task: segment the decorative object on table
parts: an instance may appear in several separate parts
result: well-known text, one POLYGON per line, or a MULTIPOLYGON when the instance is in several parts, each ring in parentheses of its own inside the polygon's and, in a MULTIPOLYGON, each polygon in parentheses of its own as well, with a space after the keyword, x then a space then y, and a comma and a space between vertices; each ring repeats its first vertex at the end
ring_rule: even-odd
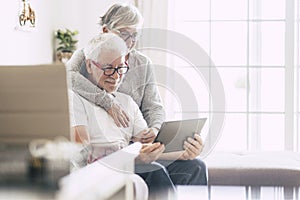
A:
POLYGON ((22 4, 21 11, 19 15, 19 23, 21 27, 25 26, 27 21, 29 21, 31 25, 31 27, 35 27, 35 13, 33 9, 32 9, 28 0, 22 0, 22 4))
POLYGON ((72 31, 68 29, 63 30, 59 29, 55 32, 55 37, 58 41, 58 45, 56 49, 57 52, 56 53, 57 59, 59 62, 66 63, 71 57, 73 53, 76 49, 76 45, 78 41, 73 38, 80 32, 76 31, 78 30, 72 31))

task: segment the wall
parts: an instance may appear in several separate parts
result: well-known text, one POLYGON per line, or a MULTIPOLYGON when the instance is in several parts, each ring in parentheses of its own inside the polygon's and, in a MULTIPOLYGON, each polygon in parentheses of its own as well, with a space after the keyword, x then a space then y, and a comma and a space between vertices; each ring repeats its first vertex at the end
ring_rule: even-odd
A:
POLYGON ((20 4, 21 0, 13 0, 9 1, 6 1, 0 13, 1 32, 0 43, 1 44, 0 51, 0 65, 16 65, 39 64, 45 64, 52 63, 54 58, 54 50, 55 46, 54 39, 54 31, 59 28, 68 28, 73 30, 77 29, 79 31, 78 40, 79 38, 78 48, 84 46, 91 37, 99 31, 99 26, 97 26, 99 18, 113 2, 117 2, 118 1, 106 0, 84 0, 86 1, 78 0, 29 0, 31 6, 36 14, 36 28, 29 30, 18 30, 14 29, 18 26, 18 16, 20 8, 20 4))
POLYGON ((40 1, 34 0, 31 2, 31 6, 35 11, 37 16, 36 23, 37 24, 36 28, 31 31, 24 31, 14 29, 18 26, 18 15, 20 8, 20 0, 16 0, 12 1, 6 1, 4 9, 0 12, 1 26, 1 34, 0 41, 1 47, 0 54, 1 52, 0 61, 0 65, 23 64, 27 64, 52 63, 52 33, 54 24, 52 20, 53 13, 53 9, 54 5, 52 1, 40 1))

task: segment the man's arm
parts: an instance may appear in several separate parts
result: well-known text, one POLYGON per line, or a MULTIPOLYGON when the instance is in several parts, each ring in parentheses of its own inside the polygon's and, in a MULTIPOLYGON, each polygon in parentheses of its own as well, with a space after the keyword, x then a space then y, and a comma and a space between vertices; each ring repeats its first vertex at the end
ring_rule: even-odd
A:
POLYGON ((199 156, 203 149, 203 142, 200 135, 195 133, 194 138, 189 137, 186 141, 185 141, 183 146, 185 150, 181 151, 172 152, 164 153, 159 157, 159 159, 164 160, 192 160, 199 156))
POLYGON ((71 162, 74 166, 74 170, 85 166, 92 161, 92 149, 90 143, 90 139, 87 127, 82 125, 79 126, 76 126, 71 128, 71 141, 72 141, 83 146, 81 146, 80 154, 73 158, 72 162, 71 162))
POLYGON ((158 159, 161 155, 165 149, 164 145, 159 143, 155 143, 151 144, 145 144, 143 145, 141 151, 140 149, 140 153, 136 159, 136 163, 150 163, 158 159))
POLYGON ((155 130, 152 130, 155 128, 148 128, 147 124, 138 106, 130 96, 129 102, 130 101, 131 106, 133 109, 133 132, 132 141, 135 142, 148 143, 152 143, 154 140, 157 134, 155 130))
POLYGON ((71 128, 71 140, 77 143, 79 143, 85 145, 89 145, 90 143, 90 139, 88 131, 86 126, 80 125, 81 126, 76 126, 71 128))
POLYGON ((88 145, 90 142, 90 138, 87 126, 88 124, 88 119, 86 111, 83 103, 78 94, 77 94, 71 90, 68 91, 69 99, 69 103, 70 121, 71 131, 70 138, 72 142, 79 143, 84 145, 88 145))

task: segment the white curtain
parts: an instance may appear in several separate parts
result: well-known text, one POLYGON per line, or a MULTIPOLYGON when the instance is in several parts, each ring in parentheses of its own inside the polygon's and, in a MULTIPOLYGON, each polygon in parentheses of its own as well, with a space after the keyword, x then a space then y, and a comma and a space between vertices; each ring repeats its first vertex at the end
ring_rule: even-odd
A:
MULTIPOLYGON (((144 18, 144 26, 142 27, 146 28, 148 33, 151 32, 151 29, 167 29, 168 25, 168 1, 166 0, 135 0, 134 2, 136 7, 140 10, 144 18)), ((160 35, 160 38, 157 38, 157 35, 151 34, 145 34, 139 42, 137 48, 150 57, 154 64, 164 65, 165 67, 166 63, 166 56, 167 56, 166 52, 163 52, 151 49, 151 42, 154 41, 160 40, 160 42, 167 42, 166 40, 161 38, 166 38, 165 35, 160 35)))
POLYGON ((166 0, 134 0, 135 4, 141 12, 145 20, 144 23, 144 27, 157 28, 166 28, 167 26, 168 12, 168 1, 166 0))

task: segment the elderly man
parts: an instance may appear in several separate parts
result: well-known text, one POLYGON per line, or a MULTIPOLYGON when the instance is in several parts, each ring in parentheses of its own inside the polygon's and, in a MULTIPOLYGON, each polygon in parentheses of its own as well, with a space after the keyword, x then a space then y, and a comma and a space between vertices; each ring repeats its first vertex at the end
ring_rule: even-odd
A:
MULTIPOLYGON (((81 69, 81 73, 90 81, 113 97, 127 113, 130 119, 127 127, 119 127, 115 124, 113 119, 105 110, 75 93, 71 91, 71 115, 72 137, 73 141, 79 142, 93 147, 93 152, 88 162, 92 162, 108 154, 128 145, 131 140, 138 141, 147 131, 148 127, 138 107, 131 97, 122 93, 116 92, 124 77, 129 68, 125 62, 125 57, 127 49, 123 40, 114 34, 108 33, 104 33, 93 38, 84 50, 86 61, 86 65, 81 69)), ((206 169, 203 162, 194 158, 199 155, 202 149, 202 139, 196 134, 194 138, 189 138, 185 143, 185 151, 181 152, 167 153, 163 153, 164 149, 164 145, 159 143, 147 144, 143 146, 137 159, 135 169, 137 174, 141 176, 145 181, 149 188, 151 198, 159 195, 160 199, 166 197, 171 193, 175 192, 174 184, 194 184, 198 185, 203 184, 207 184, 206 169), (159 160, 160 163, 154 162, 159 160)))

